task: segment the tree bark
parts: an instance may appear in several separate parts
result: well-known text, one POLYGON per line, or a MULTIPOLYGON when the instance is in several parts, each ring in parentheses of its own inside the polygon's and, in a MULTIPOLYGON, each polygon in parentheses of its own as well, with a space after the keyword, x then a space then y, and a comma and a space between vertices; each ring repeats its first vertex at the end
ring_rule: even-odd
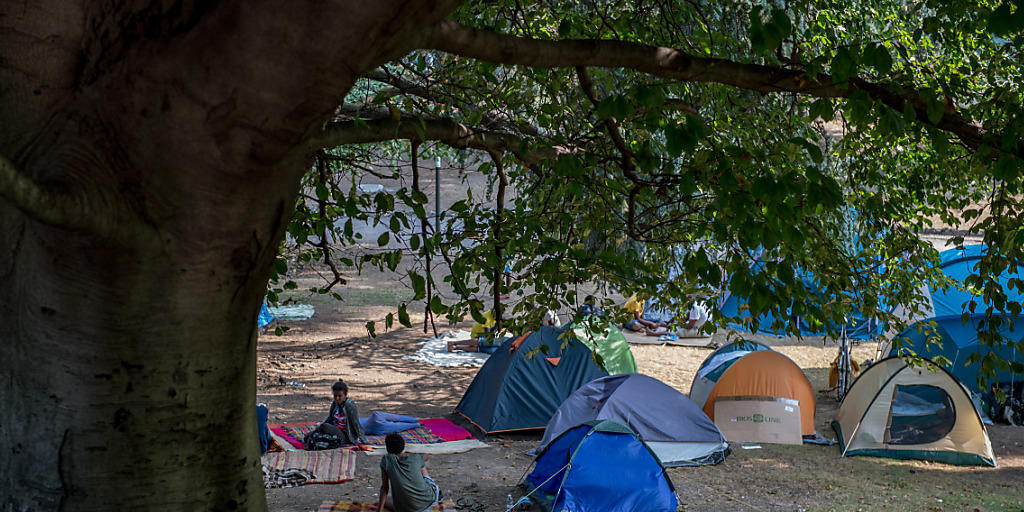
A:
POLYGON ((255 419, 256 316, 273 260, 309 160, 299 143, 326 120, 359 75, 407 52, 418 27, 443 17, 454 5, 309 1, 285 6, 269 1, 196 3, 174 1, 79 5, 56 1, 0 3, 0 156, 0 291, 0 410, 0 510, 265 510, 255 419))

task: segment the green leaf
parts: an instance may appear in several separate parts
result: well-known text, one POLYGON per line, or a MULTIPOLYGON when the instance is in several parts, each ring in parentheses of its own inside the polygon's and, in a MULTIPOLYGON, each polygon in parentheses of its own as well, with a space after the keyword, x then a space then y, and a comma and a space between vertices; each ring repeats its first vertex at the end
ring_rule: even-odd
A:
POLYGON ((809 110, 809 115, 811 119, 815 119, 820 118, 827 122, 833 120, 835 116, 834 104, 830 98, 821 98, 812 103, 809 110))
POLYGON ((407 273, 410 277, 413 286, 414 296, 413 300, 418 300, 422 299, 426 296, 425 291, 425 279, 426 278, 411 270, 407 273))
POLYGON ((791 142, 801 146, 807 151, 812 161, 819 164, 823 161, 823 156, 820 148, 815 144, 802 137, 796 137, 789 139, 791 142))
POLYGON ((367 321, 369 322, 366 322, 365 327, 368 333, 368 335, 372 338, 376 337, 375 326, 375 322, 371 321, 367 321))
POLYGON ((941 121, 945 110, 945 105, 938 99, 933 97, 928 99, 926 105, 926 114, 930 123, 937 124, 941 121))
POLYGON ((385 319, 385 326, 386 330, 388 330, 392 328, 394 321, 394 314, 389 312, 386 316, 385 319))
POLYGON ((440 297, 435 295, 431 300, 429 305, 430 309, 433 313, 438 315, 443 314, 449 310, 441 301, 440 297))
POLYGON ((568 37, 572 28, 571 22, 569 18, 563 18, 559 24, 558 29, 558 35, 563 38, 568 37))
POLYGON ((400 324, 406 327, 412 327, 411 323, 410 316, 407 310, 407 306, 403 303, 398 309, 398 320, 400 324))
POLYGON ((381 234, 377 240, 378 246, 382 246, 381 247, 385 246, 389 243, 390 237, 390 232, 385 231, 381 234))
POLYGON ((1008 33, 1013 30, 1014 26, 1012 19, 1010 5, 1005 2, 992 12, 987 21, 987 30, 996 35, 1003 35, 1008 33))

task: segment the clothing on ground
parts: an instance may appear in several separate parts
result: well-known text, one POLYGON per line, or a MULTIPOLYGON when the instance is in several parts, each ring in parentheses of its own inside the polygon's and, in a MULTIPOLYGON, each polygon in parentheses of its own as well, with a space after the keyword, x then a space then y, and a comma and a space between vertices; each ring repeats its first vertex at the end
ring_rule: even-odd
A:
POLYGON ((438 497, 438 487, 421 473, 425 463, 423 455, 415 453, 405 453, 401 456, 389 453, 383 456, 380 466, 382 470, 388 477, 395 512, 419 512, 428 508, 436 502, 438 497))

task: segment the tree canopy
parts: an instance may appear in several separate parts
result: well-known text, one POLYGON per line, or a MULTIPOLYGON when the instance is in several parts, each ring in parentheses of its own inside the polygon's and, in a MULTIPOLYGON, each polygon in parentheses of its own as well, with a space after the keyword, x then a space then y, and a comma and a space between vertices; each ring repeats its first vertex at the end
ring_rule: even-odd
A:
MULTIPOLYGON (((993 281, 1002 268, 1021 258, 1019 147, 1021 9, 1007 4, 863 2, 856 11, 843 2, 719 3, 656 2, 568 4, 466 3, 444 21, 424 32, 418 50, 365 74, 321 133, 311 138, 311 147, 324 149, 321 170, 306 177, 317 198, 301 198, 292 233, 356 244, 351 225, 326 220, 331 209, 351 218, 360 204, 392 229, 377 241, 393 250, 366 259, 384 267, 394 264, 402 252, 445 259, 458 296, 432 299, 431 310, 459 317, 489 308, 497 270, 510 260, 516 273, 530 277, 516 312, 528 313, 538 306, 575 306, 578 282, 602 282, 620 290, 654 293, 680 311, 692 300, 726 290, 748 297, 751 313, 770 312, 776 318, 801 316, 836 334, 844 315, 857 310, 898 325, 890 311, 895 304, 921 306, 920 283, 948 286, 936 268, 937 251, 918 237, 924 231, 950 226, 959 234, 982 234, 991 250, 971 285, 983 291, 984 301, 967 306, 1017 316, 1020 310, 993 281), (432 222, 423 192, 396 181, 397 194, 362 194, 353 186, 373 163, 398 157, 409 163, 412 150, 475 161, 474 170, 492 176, 501 191, 510 184, 523 193, 496 207, 492 198, 467 197, 423 232, 409 216, 432 222), (824 292, 806 289, 799 275, 810 272, 820 281, 824 292), (311 201, 326 206, 324 218, 307 210, 311 201)), ((426 297, 425 275, 409 276, 418 300, 426 297)), ((397 319, 409 322, 404 305, 397 319)))

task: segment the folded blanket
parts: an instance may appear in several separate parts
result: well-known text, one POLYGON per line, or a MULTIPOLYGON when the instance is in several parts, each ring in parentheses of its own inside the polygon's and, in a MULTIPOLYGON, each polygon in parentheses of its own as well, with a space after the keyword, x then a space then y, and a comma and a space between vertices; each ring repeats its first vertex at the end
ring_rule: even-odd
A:
POLYGON ((354 451, 346 449, 336 449, 334 450, 310 451, 289 451, 270 453, 263 456, 263 464, 267 469, 281 471, 289 469, 300 469, 309 473, 314 477, 305 483, 320 483, 324 484, 339 483, 353 479, 356 465, 356 455, 354 451))
POLYGON ((315 475, 311 472, 307 470, 297 468, 275 469, 263 464, 262 469, 265 488, 284 488, 300 486, 314 479, 315 475))

